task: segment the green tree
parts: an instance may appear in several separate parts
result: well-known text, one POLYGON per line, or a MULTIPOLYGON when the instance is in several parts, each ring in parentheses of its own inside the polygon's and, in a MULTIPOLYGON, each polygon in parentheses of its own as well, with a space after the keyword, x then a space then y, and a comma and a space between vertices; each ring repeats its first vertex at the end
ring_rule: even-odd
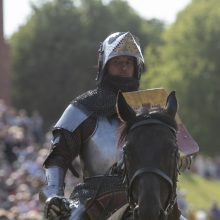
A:
POLYGON ((146 52, 146 56, 149 62, 149 73, 145 75, 144 81, 144 85, 148 84, 148 86, 155 87, 162 86, 170 90, 175 89, 179 98, 180 108, 180 114, 183 120, 192 134, 198 142, 202 150, 208 153, 212 153, 219 152, 218 134, 220 117, 217 111, 220 109, 220 102, 218 101, 220 93, 220 65, 219 61, 220 51, 220 28, 219 24, 220 20, 220 2, 217 0, 193 0, 191 4, 178 15, 176 22, 167 29, 164 34, 162 44, 149 47, 146 52))
MULTIPOLYGON (((39 109, 42 115, 48 117, 49 120, 56 116, 56 111, 62 111, 63 106, 60 106, 68 93, 71 95, 73 86, 76 92, 80 92, 80 86, 77 82, 77 74, 81 74, 84 70, 82 64, 83 60, 81 54, 80 55, 84 42, 79 39, 82 34, 80 17, 75 7, 69 7, 65 1, 57 1, 57 2, 45 4, 42 8, 35 8, 34 13, 26 25, 21 28, 13 37, 12 42, 13 78, 13 95, 14 93, 13 99, 18 107, 25 108, 30 111, 35 109, 39 109), (81 70, 77 67, 81 64, 81 70)), ((87 83, 84 79, 85 85, 87 83)))
POLYGON ((42 5, 34 6, 32 15, 28 20, 11 39, 13 74, 13 99, 17 108, 25 108, 30 112, 35 109, 38 109, 46 121, 47 125, 51 125, 58 117, 62 112, 67 104, 76 96, 86 90, 94 87, 97 69, 93 67, 97 64, 97 53, 99 46, 99 42, 112 32, 121 31, 130 31, 138 36, 145 47, 152 41, 159 41, 160 35, 163 29, 162 23, 158 21, 147 21, 138 16, 129 6, 126 2, 119 0, 112 0, 108 4, 104 4, 101 0, 84 0, 78 1, 62 0, 45 1, 42 5))

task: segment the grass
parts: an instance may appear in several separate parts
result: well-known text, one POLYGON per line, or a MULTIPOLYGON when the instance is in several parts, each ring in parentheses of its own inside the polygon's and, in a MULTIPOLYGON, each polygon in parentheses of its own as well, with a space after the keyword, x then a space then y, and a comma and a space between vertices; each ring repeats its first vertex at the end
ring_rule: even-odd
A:
POLYGON ((208 180, 201 177, 197 175, 191 174, 181 174, 179 178, 178 187, 179 189, 185 193, 185 199, 189 207, 195 210, 204 209, 204 210, 208 210, 211 206, 214 201, 216 201, 220 207, 220 181, 214 180, 208 180))

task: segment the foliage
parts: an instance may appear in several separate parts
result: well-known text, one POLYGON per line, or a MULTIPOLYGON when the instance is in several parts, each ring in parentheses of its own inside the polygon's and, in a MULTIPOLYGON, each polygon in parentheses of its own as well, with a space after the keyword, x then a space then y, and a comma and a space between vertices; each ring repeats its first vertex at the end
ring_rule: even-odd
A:
POLYGON ((29 112, 38 109, 45 119, 48 125, 55 121, 62 112, 67 104, 76 96, 85 91, 95 86, 96 68, 94 68, 97 62, 97 51, 99 47, 99 43, 112 32, 121 31, 130 31, 139 37, 144 47, 148 45, 151 41, 158 42, 163 28, 163 24, 156 20, 147 21, 139 17, 133 9, 131 9, 127 3, 121 0, 112 0, 108 4, 104 4, 101 0, 83 0, 79 1, 63 0, 58 0, 48 1, 44 0, 42 5, 33 5, 33 12, 26 24, 21 27, 17 33, 15 33, 11 40, 13 81, 13 101, 17 108, 26 108, 29 112))
POLYGON ((176 22, 172 25, 164 32, 163 39, 159 45, 151 45, 146 51, 146 58, 148 61, 148 74, 145 74, 142 87, 164 87, 170 90, 175 89, 179 98, 180 112, 182 119, 194 137, 198 142, 203 152, 210 153, 214 153, 219 152, 218 132, 220 117, 217 112, 220 107, 219 97, 220 91, 220 65, 219 61, 220 49, 220 28, 219 24, 220 20, 220 2, 217 0, 194 0, 189 6, 178 15, 176 22))

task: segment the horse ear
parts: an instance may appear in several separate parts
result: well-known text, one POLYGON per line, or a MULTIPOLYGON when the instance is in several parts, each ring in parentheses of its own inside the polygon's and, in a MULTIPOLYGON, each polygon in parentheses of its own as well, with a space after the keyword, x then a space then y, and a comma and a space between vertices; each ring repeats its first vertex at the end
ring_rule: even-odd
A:
POLYGON ((176 116, 178 106, 176 96, 176 92, 174 91, 172 91, 167 98, 166 104, 166 108, 165 108, 167 113, 172 117, 175 118, 175 114, 176 116))
POLYGON ((129 121, 135 118, 136 116, 136 114, 134 110, 129 106, 124 97, 122 94, 123 93, 119 91, 117 96, 116 109, 118 116, 120 119, 121 120, 125 122, 129 121))

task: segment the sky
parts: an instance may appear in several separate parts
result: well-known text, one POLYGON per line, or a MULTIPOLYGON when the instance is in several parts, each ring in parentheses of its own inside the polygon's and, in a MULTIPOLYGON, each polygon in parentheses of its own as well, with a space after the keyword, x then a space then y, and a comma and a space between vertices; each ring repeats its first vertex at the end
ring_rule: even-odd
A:
MULTIPOLYGON (((126 0, 130 5, 132 7, 136 10, 138 14, 145 18, 149 19, 152 18, 156 18, 162 20, 168 24, 170 24, 175 21, 176 16, 178 12, 185 8, 192 0, 126 0)), ((6 38, 10 37, 13 33, 17 31, 19 26, 25 23, 27 19, 31 12, 30 2, 36 3, 41 0, 3 0, 4 10, 4 32, 6 38)))

